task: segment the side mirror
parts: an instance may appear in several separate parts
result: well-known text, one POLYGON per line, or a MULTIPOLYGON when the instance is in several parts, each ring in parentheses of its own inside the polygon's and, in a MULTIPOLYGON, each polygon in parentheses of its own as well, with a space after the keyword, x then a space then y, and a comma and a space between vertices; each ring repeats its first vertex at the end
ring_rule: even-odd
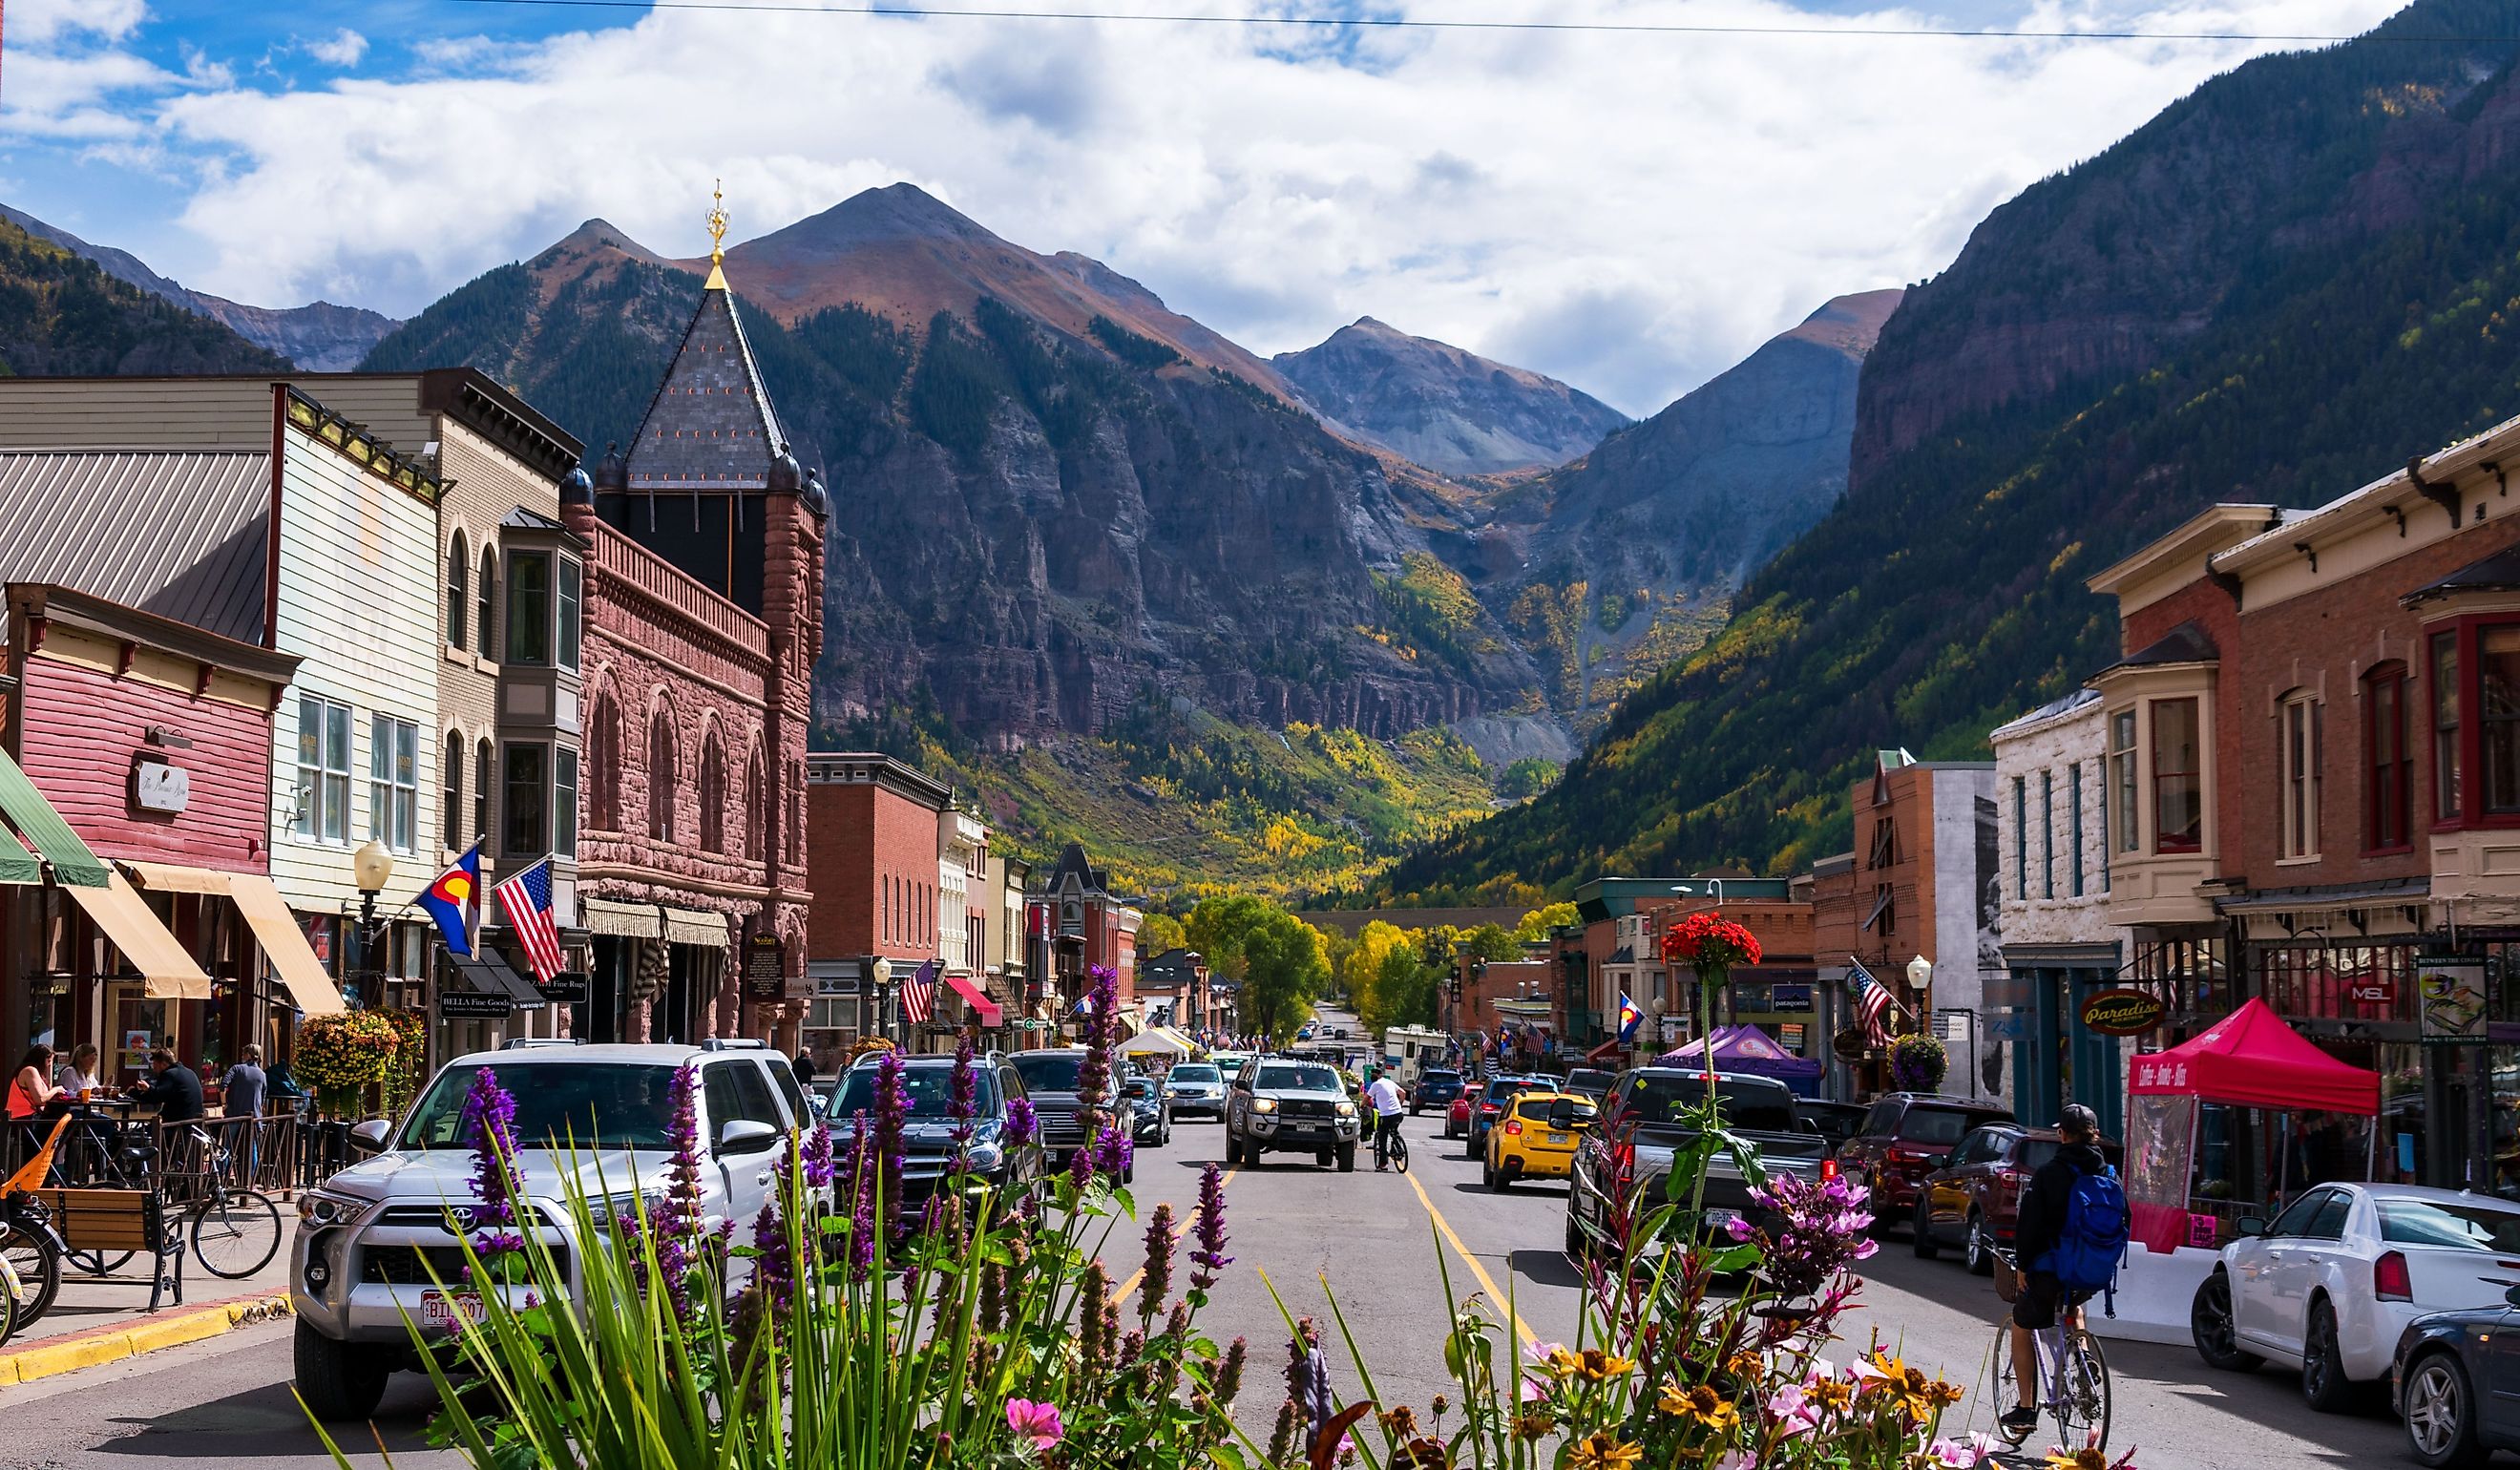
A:
POLYGON ((1559 1099, 1552 1103, 1549 1116, 1550 1127, 1558 1130, 1567 1130, 1575 1127, 1575 1106, 1571 1099, 1559 1099))
POLYGON ((1950 1151, 1934 1156, 1930 1163, 1931 1167, 1937 1170, 1948 1169, 1953 1166, 1954 1156, 1950 1151))
POLYGON ((2520 1285, 2514 1285, 2506 1290, 2505 1297, 2506 1304, 2515 1307, 2520 1307, 2520 1285))
POLYGON ((382 1151, 392 1131, 393 1124, 387 1119, 371 1119, 354 1126, 349 1132, 349 1137, 353 1145, 368 1154, 382 1151))
POLYGON ((774 1145, 782 1136, 781 1131, 772 1125, 755 1120, 735 1119, 723 1124, 718 1136, 717 1146, 720 1153, 737 1154, 762 1151, 774 1145))
POLYGON ((2243 1237, 2259 1237, 2266 1234, 2268 1222, 2260 1217, 2242 1217, 2234 1225, 2234 1234, 2243 1237))

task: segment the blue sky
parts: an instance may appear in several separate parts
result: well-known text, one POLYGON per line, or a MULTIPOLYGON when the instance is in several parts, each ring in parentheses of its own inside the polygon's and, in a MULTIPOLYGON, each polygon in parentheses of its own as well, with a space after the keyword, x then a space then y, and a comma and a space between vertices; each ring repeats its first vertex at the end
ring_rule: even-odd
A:
MULTIPOLYGON (((276 9, 224 0, 17 0, 0 62, 0 199, 202 289, 264 305, 334 298, 400 315, 600 213, 660 251, 698 253, 708 184, 724 176, 739 238, 776 228, 866 188, 910 179, 1022 245, 1091 253, 1261 353, 1304 346, 1362 314, 1564 378, 1632 413, 1649 413, 1835 294, 1918 280, 1945 265, 1985 211, 2040 176, 2094 153, 2204 78, 2267 48, 2240 44, 2078 44, 1864 37, 1663 37, 1353 29, 1308 35, 1224 26, 654 12, 423 0, 308 0, 276 9)), ((1631 21, 2355 32, 2386 16, 2390 0, 1959 0, 1904 8, 1840 0, 1372 0, 1373 14, 1631 21)), ((1320 14, 1303 0, 1141 0, 1146 9, 1320 14)))

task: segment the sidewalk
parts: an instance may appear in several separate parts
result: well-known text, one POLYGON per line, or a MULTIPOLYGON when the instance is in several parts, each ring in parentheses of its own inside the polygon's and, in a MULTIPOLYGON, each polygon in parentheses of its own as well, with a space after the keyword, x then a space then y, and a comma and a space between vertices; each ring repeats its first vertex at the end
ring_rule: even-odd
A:
MULTIPOLYGON (((288 1314, 287 1270, 295 1221, 286 1216, 282 1248, 262 1270, 242 1280, 224 1280, 199 1269, 199 1261, 186 1260, 184 1304, 167 1303, 153 1314, 144 1310, 150 1294, 146 1285, 125 1276, 95 1278, 65 1268, 61 1289, 52 1310, 0 1344, 0 1385, 25 1382, 215 1336, 245 1324, 288 1314)), ((128 1269, 143 1268, 136 1259, 128 1269)))

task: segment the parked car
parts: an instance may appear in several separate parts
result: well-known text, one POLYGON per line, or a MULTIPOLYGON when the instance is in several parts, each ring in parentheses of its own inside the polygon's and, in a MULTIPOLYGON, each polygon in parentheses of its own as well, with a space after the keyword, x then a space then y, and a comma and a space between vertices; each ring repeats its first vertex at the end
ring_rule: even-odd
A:
MULTIPOLYGON (((974 1059, 974 1112, 964 1167, 975 1186, 987 1186, 1007 1197, 1017 1196, 1040 1179, 1042 1151, 1038 1141, 1011 1147, 1003 1139, 1011 1098, 1026 1096, 1021 1078, 1002 1054, 991 1052, 974 1059)), ((954 1058, 943 1054, 904 1057, 904 1085, 912 1101, 904 1132, 903 1196, 906 1203, 922 1204, 955 1172, 956 1133, 963 1124, 950 1115, 954 1058)), ((844 1153, 854 1140, 857 1116, 862 1112, 871 1118, 877 1106, 878 1061, 869 1057, 844 1072, 827 1108, 838 1149, 844 1153)))
POLYGON ((1251 1060, 1252 1053, 1240 1051, 1216 1051, 1211 1054, 1212 1059, 1218 1067, 1227 1086, 1231 1087, 1243 1067, 1251 1060))
MULTIPOLYGON (((1054 1160, 1062 1161, 1090 1140, 1077 1091, 1086 1051, 1080 1047, 1023 1050, 1012 1053, 1007 1059, 1018 1075, 1037 1117, 1041 1142, 1054 1160)), ((1134 1162, 1122 1171, 1124 1183, 1134 1180, 1134 1162)))
MULTIPOLYGON (((2426 1314, 2493 1306, 2501 1299, 2520 1256, 2520 1204, 2469 1193, 2399 1184, 2338 1183, 2311 1187, 2271 1222, 2246 1217, 2191 1304, 2191 1334, 2200 1355, 2213 1367, 2245 1372, 2268 1360, 2301 1368, 2303 1396, 2316 1410, 2336 1411, 2352 1403, 2355 1387, 2390 1376, 2411 1324, 2426 1314)), ((2489 1374, 2484 1392, 2509 1399, 2489 1374)), ((2481 1424, 2507 1410, 2489 1410, 2481 1424)))
POLYGON ((2497 1360, 2506 1357, 2490 1346, 2520 1324, 2520 1285, 2507 1286, 2498 1304, 2429 1314, 2411 1321, 2397 1347, 2391 1372, 2391 1403, 2405 1424, 2411 1456, 2429 1467, 2480 1465, 2493 1449, 2520 1450, 2520 1417, 2497 1360))
POLYGON ((1428 1068, 1422 1072, 1417 1085, 1409 1093, 1409 1109, 1413 1118, 1428 1107, 1449 1107, 1454 1100, 1463 1095, 1465 1089, 1462 1075, 1458 1070, 1447 1068, 1428 1068))
POLYGON ((1138 1077, 1122 1083, 1120 1089, 1121 1104, 1128 1109, 1132 1124, 1132 1138, 1134 1142, 1161 1147, 1170 1141, 1172 1116, 1170 1103, 1158 1082, 1151 1078, 1138 1077))
MULTIPOLYGON (((1677 1152, 1694 1140, 1698 1133, 1682 1120, 1688 1108, 1701 1104, 1707 1090, 1706 1073, 1695 1069, 1648 1066, 1620 1074, 1597 1123, 1584 1134, 1571 1173, 1565 1230, 1566 1251, 1577 1258, 1621 1251, 1620 1225, 1641 1215, 1640 1203, 1659 1203, 1677 1152)), ((1762 1173, 1819 1179, 1827 1166, 1825 1140, 1799 1131, 1788 1087, 1771 1078, 1718 1073, 1714 1081, 1719 1113, 1729 1131, 1755 1149, 1762 1173)), ((1703 1201, 1708 1228, 1744 1217, 1773 1224, 1751 1195, 1751 1184, 1730 1155, 1719 1151, 1707 1166, 1703 1201)), ((1670 1242, 1639 1242, 1639 1257, 1666 1247, 1670 1242)))
POLYGON ((1616 1078, 1615 1072, 1599 1068, 1576 1067, 1568 1071, 1560 1085, 1561 1091, 1589 1097, 1598 1105, 1605 1098, 1616 1078))
MULTIPOLYGON (((599 1220, 635 1207, 643 1191, 661 1188, 673 1156, 673 1078, 678 1069, 697 1066, 701 1205, 706 1224, 749 1222, 770 1197, 779 1148, 812 1114, 786 1057, 765 1048, 607 1044, 471 1053, 444 1064, 398 1125, 380 1118, 351 1130, 353 1143, 369 1156, 300 1195, 288 1277, 294 1317, 293 1379, 308 1409, 324 1419, 363 1419, 375 1410, 394 1370, 418 1370, 411 1324, 442 1329, 480 1310, 478 1287, 465 1287, 463 1249, 449 1227, 449 1209, 465 1217, 475 1161, 465 1120, 466 1095, 479 1074, 492 1067, 515 1098, 516 1164, 529 1200, 518 1206, 562 1261, 578 1255, 566 1190, 613 1191, 592 1202, 599 1220)), ((527 1287, 499 1287, 524 1305, 527 1287)))
MULTIPOLYGON (((2010 1248, 2020 1200, 2033 1175, 2054 1156, 2062 1141, 2054 1130, 2032 1130, 2017 1124, 1997 1124, 1971 1131, 1921 1182, 1912 1224, 1915 1255, 1934 1260, 1945 1246, 1958 1246, 1968 1269, 1979 1275, 1992 1273, 1995 1248, 2010 1248)), ((2102 1139, 2098 1146, 2112 1168, 2122 1164, 2117 1141, 2102 1139)))
POLYGON ((1509 1111, 1490 1130, 1487 1151, 1483 1158, 1482 1180, 1491 1191, 1503 1192, 1521 1180, 1532 1178, 1566 1178, 1584 1135, 1595 1123, 1598 1111, 1592 1098, 1572 1092, 1536 1090, 1515 1094, 1509 1111))
POLYGON ((1818 1134, 1828 1141, 1833 1152, 1860 1129, 1869 1110, 1864 1104, 1797 1097, 1794 1106, 1797 1119, 1807 1131, 1818 1134))
POLYGON ((1242 1071, 1229 1096, 1225 1145, 1227 1162, 1257 1166, 1263 1153, 1282 1151, 1310 1152, 1324 1167, 1334 1163, 1342 1173, 1353 1170, 1360 1132, 1360 1111, 1334 1069, 1317 1062, 1270 1057, 1259 1059, 1242 1071))
POLYGON ((1529 1076, 1502 1077, 1490 1079, 1475 1103, 1468 1122, 1464 1158, 1476 1159, 1483 1157, 1488 1130, 1505 1110, 1508 1099, 1519 1092, 1536 1090, 1554 1090, 1554 1080, 1529 1076))
POLYGON ((1874 1233, 1882 1234, 1911 1220, 1921 1181, 1969 1132, 1984 1125, 2013 1122, 2013 1114, 1999 1105, 1926 1093, 1891 1092, 1875 1099, 1860 1128, 1837 1147, 1836 1155, 1844 1173, 1865 1182, 1870 1190, 1874 1233))
POLYGON ((1448 1106, 1443 1136, 1448 1137, 1467 1137, 1476 1104, 1470 1092, 1466 1091, 1455 1097, 1448 1106))
POLYGON ((1220 1069, 1213 1063, 1182 1062, 1175 1065, 1166 1076, 1164 1085, 1174 1119, 1188 1117, 1222 1118, 1225 1108, 1226 1081, 1220 1069))

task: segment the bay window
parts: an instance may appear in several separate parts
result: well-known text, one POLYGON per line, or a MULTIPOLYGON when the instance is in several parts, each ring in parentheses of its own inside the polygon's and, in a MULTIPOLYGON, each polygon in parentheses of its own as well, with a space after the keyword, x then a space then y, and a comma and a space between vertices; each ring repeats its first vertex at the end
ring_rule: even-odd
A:
POLYGON ((2279 759, 2281 854, 2286 861, 2315 858, 2319 850, 2320 775, 2323 758, 2323 708, 2317 699, 2305 695, 2288 697, 2279 710, 2279 759))
POLYGON ((563 747, 554 750, 553 814, 552 851, 560 857, 574 857, 578 811, 578 752, 563 747))
POLYGON ((543 665, 551 662, 551 557, 546 552, 511 552, 508 558, 508 612, 505 662, 521 665, 543 665))
POLYGON ((2445 821, 2457 821, 2463 813, 2459 729, 2460 721, 2457 634, 2446 631, 2431 638, 2432 690, 2434 713, 2434 758, 2437 817, 2445 821))
POLYGON ((562 557, 557 565, 555 630, 557 642, 557 663, 561 668, 574 670, 578 668, 582 611, 582 568, 577 561, 562 557))
POLYGON ((2114 828, 2104 832, 2104 849, 2133 853, 2140 850, 2140 828, 2138 808, 2137 714, 2132 708, 2113 713, 2110 719, 2109 756, 2113 805, 2114 828))
MULTIPOLYGON (((540 859, 550 851, 546 843, 546 791, 548 747, 538 743, 508 743, 505 748, 505 780, 503 794, 503 848, 508 857, 540 859)), ((510 610, 512 622, 516 615, 516 605, 512 599, 510 610)))
POLYGON ((2363 704, 2365 727, 2365 846, 2372 851, 2400 849, 2409 845, 2411 822, 2411 753, 2408 728, 2408 678, 2405 664, 2384 664, 2366 676, 2363 704))
POLYGON ((2476 644, 2477 684, 2475 705, 2483 812, 2492 815, 2520 815, 2520 625, 2488 625, 2478 629, 2476 644))
POLYGON ((2156 853, 2194 853, 2202 849, 2202 755, 2197 699, 2191 697, 2151 700, 2151 767, 2154 805, 2156 853))

